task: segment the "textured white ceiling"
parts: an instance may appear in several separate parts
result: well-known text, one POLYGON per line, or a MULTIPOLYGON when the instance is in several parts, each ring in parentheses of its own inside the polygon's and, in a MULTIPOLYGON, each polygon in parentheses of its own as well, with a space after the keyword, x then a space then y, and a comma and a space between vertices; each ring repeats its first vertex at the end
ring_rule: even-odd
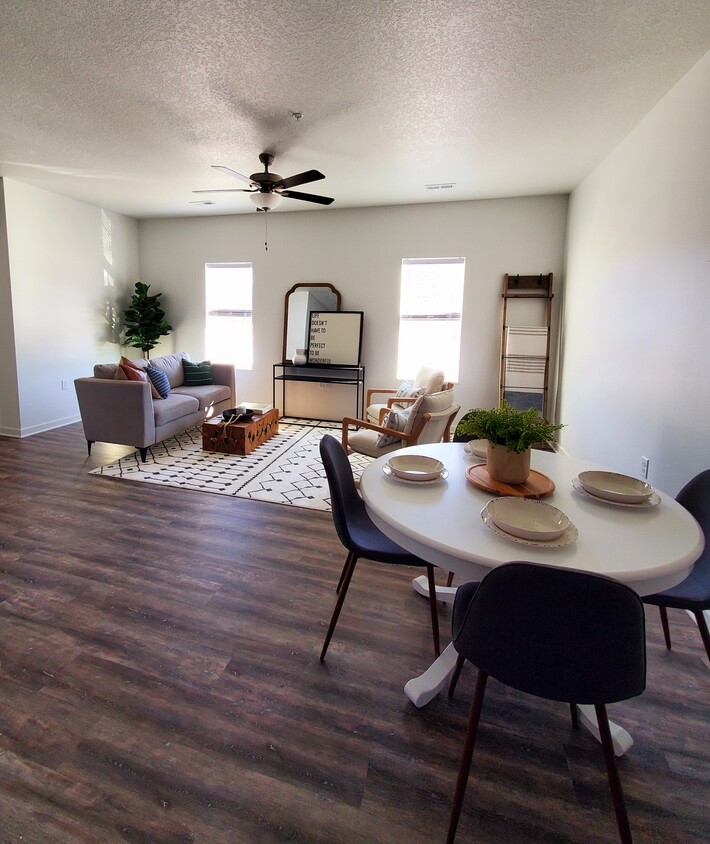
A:
MULTIPOLYGON (((297 189, 336 197, 331 208, 568 192, 615 146, 710 47, 710 2, 704 0, 337 0, 0 0, 0 174, 138 217, 255 211, 245 193, 193 196, 192 189, 241 187, 240 183, 209 167, 223 164, 247 175, 261 170, 257 154, 268 150, 277 156, 272 170, 285 176, 316 167, 328 178, 297 189), (455 182, 452 190, 425 191, 425 184, 455 182), (201 208, 189 202, 211 197, 216 205, 201 208)), ((327 208, 286 199, 277 212, 327 208)))

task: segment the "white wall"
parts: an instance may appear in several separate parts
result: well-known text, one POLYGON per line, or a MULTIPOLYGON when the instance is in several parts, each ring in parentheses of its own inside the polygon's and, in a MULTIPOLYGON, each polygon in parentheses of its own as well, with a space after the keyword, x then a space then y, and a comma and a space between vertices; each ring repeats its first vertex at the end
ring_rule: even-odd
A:
POLYGON ((650 458, 650 482, 673 496, 695 473, 710 466, 710 155, 710 56, 709 52, 574 191, 570 203, 567 271, 564 306, 565 323, 560 417, 568 426, 561 435, 565 451, 605 464, 618 471, 640 476, 641 455, 650 458))
POLYGON ((6 226, 18 394, 18 426, 4 426, 0 433, 13 436, 24 436, 79 420, 73 378, 91 374, 95 362, 118 359, 121 350, 110 330, 111 311, 123 306, 138 275, 138 221, 57 194, 5 179, 6 226), (62 380, 68 381, 66 390, 61 389, 62 380))
MULTIPOLYGON (((502 274, 553 272, 558 291, 562 277, 567 197, 542 197, 357 209, 326 209, 299 213, 273 212, 268 219, 268 252, 264 248, 264 215, 256 214, 201 218, 144 220, 139 223, 141 280, 164 292, 163 302, 174 331, 155 353, 186 350, 196 360, 204 354, 204 264, 211 262, 254 262, 255 369, 237 372, 238 400, 272 401, 272 364, 281 361, 284 295, 295 282, 331 282, 342 294, 341 309, 365 311, 362 361, 366 365, 368 387, 397 385, 396 370, 400 271, 402 257, 466 257, 461 377, 455 396, 463 408, 495 405, 498 399, 502 274)), ((354 393, 343 387, 329 390, 290 385, 287 411, 335 419, 354 412, 354 393)))
POLYGON ((4 363, 0 368, 0 435, 20 431, 19 400, 17 379, 11 285, 10 280, 9 255, 6 225, 4 183, 0 178, 0 359, 4 363))

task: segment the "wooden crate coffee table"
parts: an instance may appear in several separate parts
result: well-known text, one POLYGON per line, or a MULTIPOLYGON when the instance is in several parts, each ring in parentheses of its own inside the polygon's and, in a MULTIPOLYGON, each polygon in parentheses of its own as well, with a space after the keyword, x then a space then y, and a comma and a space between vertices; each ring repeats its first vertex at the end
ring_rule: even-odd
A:
POLYGON ((210 451, 234 454, 245 456, 253 451, 278 432, 279 410, 274 408, 261 415, 254 415, 251 419, 234 423, 225 423, 220 416, 204 422, 202 428, 202 449, 210 451))

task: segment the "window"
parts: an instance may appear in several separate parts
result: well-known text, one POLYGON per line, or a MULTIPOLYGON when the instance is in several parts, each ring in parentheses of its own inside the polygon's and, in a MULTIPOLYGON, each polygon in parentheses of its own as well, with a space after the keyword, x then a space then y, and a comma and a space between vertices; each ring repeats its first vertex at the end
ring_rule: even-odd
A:
POLYGON ((447 381, 458 381, 465 258, 443 258, 439 259, 406 259, 402 260, 398 360, 397 377, 402 379, 413 378, 420 367, 424 365, 443 370, 447 381))
POLYGON ((210 360, 233 363, 237 369, 252 369, 253 358, 252 303, 252 263, 238 263, 234 264, 205 264, 206 330, 206 348, 207 356, 210 360))

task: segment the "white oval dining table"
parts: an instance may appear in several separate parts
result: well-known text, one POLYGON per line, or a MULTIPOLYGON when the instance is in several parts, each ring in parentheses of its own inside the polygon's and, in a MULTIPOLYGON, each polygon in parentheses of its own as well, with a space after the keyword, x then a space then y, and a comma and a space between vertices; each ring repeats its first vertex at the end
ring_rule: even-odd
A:
MULTIPOLYGON (((540 547, 495 533, 481 519, 480 511, 493 496, 467 480, 466 470, 482 461, 468 454, 461 443, 440 443, 415 446, 398 451, 397 455, 417 454, 435 457, 445 465, 449 476, 431 483, 405 482, 383 472, 390 455, 378 458, 365 469, 360 480, 360 491, 372 520, 387 536, 412 553, 467 580, 479 580, 492 568, 515 559, 564 567, 610 576, 628 585, 642 596, 673 587, 688 575, 704 547, 704 536, 694 517, 672 498, 656 489, 660 502, 655 506, 623 506, 584 496, 571 485, 581 471, 606 468, 556 452, 533 450, 531 468, 553 479, 555 490, 543 500, 564 512, 578 531, 576 540, 560 548, 553 543, 540 547)), ((416 706, 425 706, 447 685, 457 657, 451 643, 425 673, 407 682, 404 692, 416 706)), ((614 724, 611 729, 616 753, 621 756, 634 741, 622 727, 614 724)), ((593 707, 578 707, 583 724, 599 738, 593 707)), ((437 599, 452 603, 456 589, 437 586, 437 599)), ((427 596, 426 578, 414 578, 413 587, 427 596)))

